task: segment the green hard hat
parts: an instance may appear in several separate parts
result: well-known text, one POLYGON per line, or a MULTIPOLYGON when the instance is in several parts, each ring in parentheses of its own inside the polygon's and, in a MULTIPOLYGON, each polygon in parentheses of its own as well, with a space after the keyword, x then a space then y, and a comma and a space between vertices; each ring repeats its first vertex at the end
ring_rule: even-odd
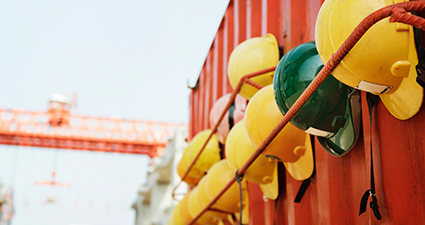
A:
MULTIPOLYGON (((350 95, 351 89, 330 75, 325 80, 313 94, 309 100, 304 104, 291 121, 291 123, 308 133, 315 135, 324 149, 334 156, 340 156, 348 152, 355 144, 359 136, 360 124, 360 97, 358 92, 350 95)), ((275 72, 273 85, 275 94, 275 99, 282 114, 285 114, 300 96, 323 67, 314 42, 306 42, 292 49, 284 55, 277 67, 275 72)))

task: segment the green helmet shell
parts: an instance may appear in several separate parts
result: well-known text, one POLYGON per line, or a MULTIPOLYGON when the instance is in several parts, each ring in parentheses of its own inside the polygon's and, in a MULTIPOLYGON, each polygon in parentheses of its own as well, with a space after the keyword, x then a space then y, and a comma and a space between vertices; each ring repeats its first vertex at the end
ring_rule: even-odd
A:
MULTIPOLYGON (((318 136, 319 141, 326 150, 333 155, 338 156, 345 154, 354 145, 357 138, 355 132, 351 116, 350 101, 349 95, 350 91, 349 87, 343 84, 330 75, 325 80, 313 94, 309 100, 304 104, 290 122, 308 133, 318 136)), ((287 53, 283 57, 276 68, 273 85, 275 93, 275 100, 282 114, 286 113, 308 86, 323 67, 314 42, 307 42, 292 49, 287 53)))

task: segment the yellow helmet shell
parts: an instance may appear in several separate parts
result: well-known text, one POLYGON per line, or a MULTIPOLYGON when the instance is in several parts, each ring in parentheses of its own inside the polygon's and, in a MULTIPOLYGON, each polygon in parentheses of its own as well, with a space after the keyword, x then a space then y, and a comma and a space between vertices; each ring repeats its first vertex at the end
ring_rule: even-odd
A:
POLYGON ((185 223, 183 224, 188 224, 195 218, 191 216, 189 210, 189 199, 192 193, 192 190, 185 195, 179 204, 179 213, 181 220, 185 223))
MULTIPOLYGON (((199 211, 205 208, 210 202, 210 200, 207 195, 205 187, 207 176, 204 176, 199 183, 198 188, 198 195, 199 211)), ((216 212, 214 211, 207 211, 207 212, 203 214, 214 219, 214 221, 224 220, 227 218, 228 214, 216 212)))
MULTIPOLYGON (((200 188, 196 187, 190 192, 192 192, 191 196, 189 198, 189 212, 192 218, 194 218, 204 209, 200 207, 199 200, 199 189, 200 188)), ((213 219, 213 218, 203 214, 202 216, 197 219, 197 223, 201 224, 210 225, 214 225, 216 224, 213 219)))
MULTIPOLYGON (((201 178, 203 177, 205 173, 194 167, 193 166, 188 175, 183 181, 189 185, 192 186, 196 186, 201 178)), ((188 156, 189 146, 188 146, 183 153, 183 155, 179 162, 177 166, 177 172, 181 179, 182 178, 187 169, 191 162, 188 156)))
MULTIPOLYGON (((408 61, 410 34, 408 26, 401 26, 407 28, 398 30, 396 24, 390 24, 388 17, 370 28, 343 60, 341 64, 332 72, 332 75, 342 82, 352 87, 357 87, 362 90, 361 82, 365 81, 376 84, 393 87, 386 93, 393 93, 399 86, 403 77, 407 77, 409 70, 405 70, 399 71, 399 75, 392 74, 391 67, 396 63, 400 61, 408 61)), ((348 0, 343 2, 331 0, 327 0, 322 6, 317 18, 316 29, 316 44, 320 57, 325 64, 330 58, 349 36, 354 29, 366 16, 379 9, 388 5, 393 4, 392 0, 376 1, 348 0)), ((373 89, 363 89, 366 91, 381 94, 379 90, 373 91, 373 89)))
MULTIPOLYGON (((226 157, 228 160, 230 167, 235 171, 241 168, 256 150, 249 140, 245 130, 244 119, 235 125, 230 132, 226 144, 226 157)), ((262 185, 272 183, 273 179, 277 179, 277 160, 272 159, 267 157, 263 155, 259 155, 252 165, 248 168, 244 174, 244 178, 249 181, 255 183, 262 185)), ((265 192, 266 196, 270 199, 276 199, 278 195, 278 183, 274 181, 275 185, 270 185, 263 187, 265 188, 273 189, 265 192), (267 194, 274 193, 270 195, 267 194)))
MULTIPOLYGON (((289 123, 288 123, 275 138, 266 148, 262 154, 273 158, 275 157, 284 162, 285 166, 288 164, 296 164, 302 162, 304 166, 295 168, 303 170, 301 173, 298 171, 288 171, 293 177, 294 179, 301 180, 307 179, 312 174, 313 170, 314 164, 311 152, 312 150, 310 142, 306 142, 306 138, 310 137, 302 130, 289 123), (294 176, 294 174, 301 174, 304 176, 294 176)), ((245 115, 245 126, 249 139, 254 147, 258 148, 260 145, 280 121, 283 117, 279 110, 274 98, 273 89, 272 84, 260 90, 251 100, 248 105, 245 115)))
MULTIPOLYGON (((238 45, 232 52, 229 59, 228 68, 228 75, 231 86, 235 88, 242 77, 249 74, 265 69, 276 66, 279 62, 279 51, 276 38, 271 34, 267 34, 263 37, 258 37, 247 40, 238 45)), ((250 78, 253 81, 265 86, 273 83, 273 78, 274 72, 270 72, 262 75, 250 78)), ((257 91, 259 90, 245 83, 238 94, 249 100, 257 91)))
MULTIPOLYGON (((249 139, 254 147, 257 148, 271 132, 283 117, 276 104, 274 98, 272 84, 260 90, 251 100, 248 105, 245 116, 245 126, 249 139)), ((277 157, 284 162, 296 162, 302 154, 296 154, 295 149, 299 146, 303 146, 305 139, 305 132, 290 123, 288 123, 277 136, 268 146, 263 153, 265 155, 269 155, 277 157)))
POLYGON ((170 220, 169 219, 169 224, 176 225, 185 225, 185 224, 182 220, 180 216, 179 211, 180 204, 177 204, 174 209, 173 212, 173 214, 170 220))
MULTIPOLYGON (((194 167, 203 172, 207 172, 210 168, 210 167, 221 159, 220 154, 221 149, 219 147, 219 143, 217 138, 214 133, 211 138, 208 142, 205 148, 196 162, 194 167)), ((200 151, 206 141, 208 137, 211 133, 210 129, 199 132, 193 139, 190 144, 188 152, 188 158, 191 163, 200 151)))
MULTIPOLYGON (((191 186, 196 186, 198 184, 199 180, 199 178, 195 178, 191 176, 190 177, 190 172, 189 175, 182 181, 191 186)), ((182 178, 186 170, 187 169, 185 169, 179 165, 183 161, 180 161, 178 166, 177 167, 177 172, 180 177, 181 178, 182 178)), ((192 168, 191 172, 192 172, 194 168, 192 168)))
MULTIPOLYGON (((349 86, 365 91, 377 94, 384 94, 381 98, 386 107, 397 119, 408 119, 418 112, 422 104, 423 90, 415 81, 416 73, 414 68, 418 61, 414 40, 413 30, 411 26, 398 23, 389 23, 389 17, 372 26, 335 69, 332 74, 335 78, 349 86)), ((316 22, 316 46, 323 63, 327 62, 348 37, 358 24, 371 13, 386 6, 393 4, 392 0, 371 1, 355 0, 342 1, 332 0, 326 0, 320 10, 316 22)))
MULTIPOLYGON (((211 168, 206 177, 205 189, 207 196, 210 201, 218 195, 218 194, 235 175, 234 171, 230 168, 227 158, 217 163, 211 168)), ((239 211, 239 187, 236 181, 220 198, 214 205, 214 208, 228 212, 234 213, 239 211)))

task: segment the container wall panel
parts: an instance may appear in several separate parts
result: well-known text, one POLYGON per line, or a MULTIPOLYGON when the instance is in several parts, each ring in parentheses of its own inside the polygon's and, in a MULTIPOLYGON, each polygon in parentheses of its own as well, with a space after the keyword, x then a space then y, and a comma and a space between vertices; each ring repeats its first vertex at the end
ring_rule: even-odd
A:
POLYGON ((233 47, 237 47, 236 46, 247 38, 246 34, 247 34, 247 23, 247 4, 246 0, 234 0, 235 8, 234 6, 235 17, 235 21, 234 34, 235 42, 233 47))
POLYGON ((204 107, 202 115, 203 119, 203 124, 201 130, 207 129, 209 127, 208 125, 209 121, 208 118, 210 107, 209 107, 211 103, 212 91, 213 89, 211 88, 212 84, 213 77, 212 70, 212 62, 214 50, 215 49, 211 48, 206 61, 206 73, 204 74, 203 81, 204 97, 203 102, 204 100, 204 107))
POLYGON ((218 99, 219 97, 220 96, 226 93, 226 91, 222 89, 226 89, 225 85, 223 85, 223 80, 226 81, 227 79, 223 70, 223 45, 224 27, 223 23, 222 23, 217 34, 217 36, 215 40, 216 47, 214 48, 216 52, 214 53, 215 57, 214 61, 216 70, 215 69, 215 74, 214 76, 216 80, 215 85, 215 90, 214 101, 218 99))
POLYGON ((234 43, 235 43, 234 32, 234 3, 230 2, 222 22, 223 26, 223 41, 222 45, 223 51, 223 66, 222 70, 223 82, 223 94, 228 93, 233 91, 233 90, 228 79, 227 78, 227 67, 228 59, 233 49, 234 43))
MULTIPOLYGON (((406 121, 400 121, 391 116, 381 102, 374 111, 372 131, 369 127, 369 116, 364 93, 362 93, 362 115, 363 123, 362 134, 356 146, 347 154, 341 157, 334 157, 327 153, 314 138, 314 146, 316 171, 311 183, 300 203, 293 203, 302 182, 294 180, 282 167, 279 172, 280 195, 277 201, 265 199, 258 185, 250 183, 248 187, 250 207, 250 224, 256 225, 273 224, 279 225, 288 224, 402 224, 425 224, 425 143, 424 139, 425 113, 423 109, 414 117, 406 121), (383 219, 378 222, 369 207, 363 215, 359 216, 360 199, 365 191, 370 188, 370 143, 371 139, 375 171, 376 193, 383 219)), ((214 101, 226 93, 233 92, 227 77, 227 63, 232 50, 240 43, 248 38, 263 36, 267 33, 273 33, 285 52, 304 42, 314 40, 314 29, 317 14, 323 1, 319 0, 234 0, 230 2, 199 76, 197 87, 192 89, 189 100, 190 104, 190 138, 200 131, 209 128, 208 117, 214 101)))

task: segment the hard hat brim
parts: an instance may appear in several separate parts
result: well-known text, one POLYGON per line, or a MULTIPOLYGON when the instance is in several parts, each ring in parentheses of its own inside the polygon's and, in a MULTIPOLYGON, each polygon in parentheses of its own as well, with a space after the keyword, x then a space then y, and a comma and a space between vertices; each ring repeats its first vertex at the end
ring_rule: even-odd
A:
POLYGON ((349 152, 356 143, 360 135, 361 123, 361 115, 360 94, 358 91, 354 91, 349 98, 345 115, 346 121, 345 125, 333 136, 328 138, 316 136, 322 147, 329 153, 334 156, 341 156, 349 152))
POLYGON ((284 162, 282 163, 284 164, 286 169, 291 176, 296 180, 302 181, 303 180, 307 179, 312 175, 314 168, 314 161, 313 157, 312 146, 310 138, 310 134, 306 133, 305 144, 306 150, 304 155, 300 157, 297 161, 292 163, 284 162))
POLYGON ((414 44, 413 39, 410 43, 409 52, 409 61, 411 62, 411 66, 409 72, 408 77, 403 79, 398 89, 392 94, 388 94, 380 95, 381 100, 387 109, 392 115, 398 119, 402 120, 406 120, 414 116, 420 109, 422 105, 423 99, 423 89, 416 81, 417 76, 415 67, 418 63, 418 56, 414 44))
POLYGON ((272 182, 265 184, 261 184, 259 185, 264 195, 267 196, 268 199, 276 200, 279 194, 278 175, 278 163, 279 162, 275 161, 275 165, 272 182))

